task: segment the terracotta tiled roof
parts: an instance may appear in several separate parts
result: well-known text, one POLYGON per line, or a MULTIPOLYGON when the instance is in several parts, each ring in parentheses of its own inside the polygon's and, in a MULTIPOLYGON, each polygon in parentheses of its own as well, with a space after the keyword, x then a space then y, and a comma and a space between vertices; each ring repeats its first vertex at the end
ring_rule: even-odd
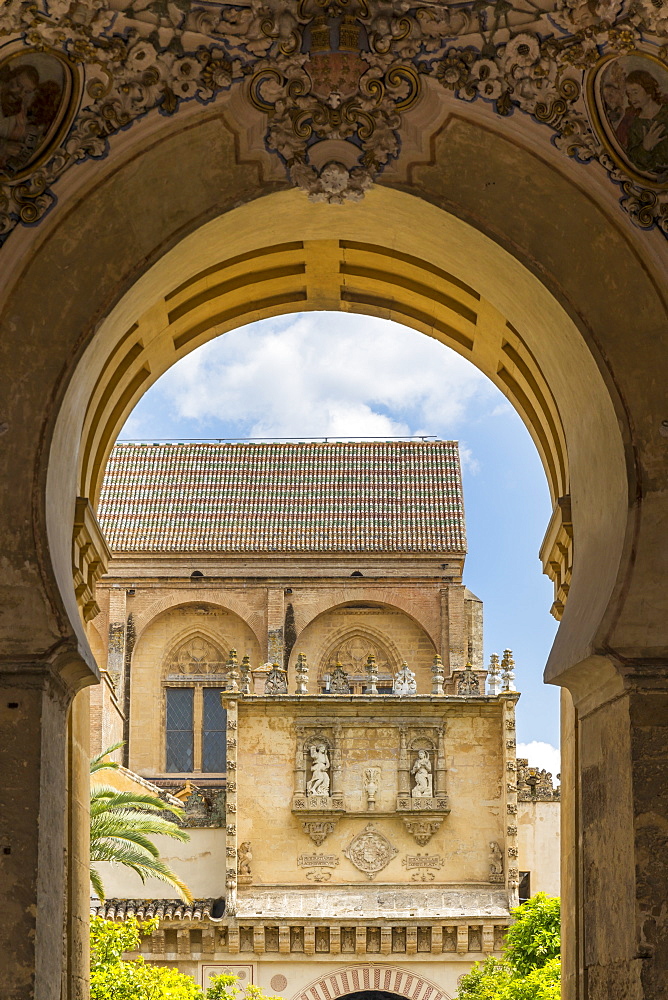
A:
POLYGON ((125 899, 115 898, 102 901, 93 897, 90 906, 91 916, 98 916, 110 920, 124 920, 128 917, 135 916, 140 920, 148 920, 156 917, 166 920, 211 920, 211 910, 216 901, 212 899, 197 900, 190 904, 177 899, 125 899))
POLYGON ((459 453, 456 441, 420 442, 217 444, 212 443, 118 444, 111 453, 97 514, 112 551, 145 552, 465 552, 466 544, 459 453))

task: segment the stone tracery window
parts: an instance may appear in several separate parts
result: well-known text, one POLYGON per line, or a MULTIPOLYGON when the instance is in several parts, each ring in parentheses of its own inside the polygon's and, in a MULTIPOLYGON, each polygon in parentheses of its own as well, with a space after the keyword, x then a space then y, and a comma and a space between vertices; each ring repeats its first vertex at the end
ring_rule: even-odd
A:
POLYGON ((178 646, 167 659, 166 670, 167 674, 199 675, 213 673, 225 673, 227 655, 218 647, 201 635, 196 635, 190 637, 178 646))
POLYGON ((348 636, 333 647, 326 656, 319 672, 319 689, 325 694, 328 690, 328 681, 336 666, 340 665, 347 674, 352 692, 358 694, 365 693, 368 680, 366 670, 367 658, 371 655, 375 656, 378 673, 378 693, 391 693, 395 668, 391 654, 381 642, 360 630, 360 631, 348 636))

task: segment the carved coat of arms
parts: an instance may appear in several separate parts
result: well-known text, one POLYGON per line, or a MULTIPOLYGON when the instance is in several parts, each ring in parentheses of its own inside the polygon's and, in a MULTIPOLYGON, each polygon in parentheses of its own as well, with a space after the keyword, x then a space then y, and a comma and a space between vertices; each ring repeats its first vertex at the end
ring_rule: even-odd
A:
POLYGON ((373 879, 397 855, 398 851, 383 834, 376 830, 373 824, 368 824, 363 831, 354 838, 343 853, 358 869, 366 874, 369 879, 373 879))

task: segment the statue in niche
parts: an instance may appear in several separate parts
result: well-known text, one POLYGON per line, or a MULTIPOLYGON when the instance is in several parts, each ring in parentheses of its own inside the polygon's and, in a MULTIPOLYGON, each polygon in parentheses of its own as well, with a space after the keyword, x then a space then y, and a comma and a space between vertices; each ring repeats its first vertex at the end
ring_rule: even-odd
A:
POLYGON ((433 798, 433 789, 432 766, 427 750, 420 749, 416 760, 412 767, 411 772, 415 780, 411 793, 412 798, 433 798))
POLYGON ((310 796, 328 796, 330 788, 330 778, 329 774, 330 762, 325 744, 317 744, 310 747, 311 765, 311 776, 307 784, 307 794, 310 796))

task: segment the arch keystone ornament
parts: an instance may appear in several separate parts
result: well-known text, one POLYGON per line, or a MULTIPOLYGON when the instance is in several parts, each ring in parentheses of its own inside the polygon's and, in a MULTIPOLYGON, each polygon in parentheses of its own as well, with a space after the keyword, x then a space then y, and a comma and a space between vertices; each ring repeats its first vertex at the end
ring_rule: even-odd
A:
POLYGON ((384 869, 399 852, 382 833, 377 830, 374 825, 370 823, 351 842, 343 851, 344 856, 348 858, 352 864, 365 874, 369 879, 373 879, 380 871, 384 869))

